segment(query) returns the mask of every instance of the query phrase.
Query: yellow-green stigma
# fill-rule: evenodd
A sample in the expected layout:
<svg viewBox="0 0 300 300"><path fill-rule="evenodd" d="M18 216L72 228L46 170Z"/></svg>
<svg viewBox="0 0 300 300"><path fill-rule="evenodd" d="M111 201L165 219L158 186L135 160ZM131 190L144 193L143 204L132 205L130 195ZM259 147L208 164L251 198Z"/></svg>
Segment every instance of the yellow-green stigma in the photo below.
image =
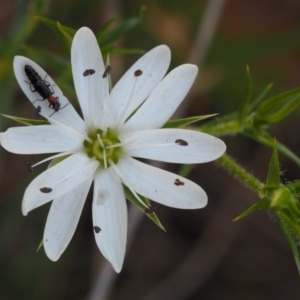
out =
<svg viewBox="0 0 300 300"><path fill-rule="evenodd" d="M100 167L105 169L109 167L108 160L112 160L115 165L118 161L122 153L122 148L119 141L116 133L110 129L108 129L105 135L104 135L102 130L98 129L98 130L89 133L88 136L93 142L84 141L84 148L87 154L90 158L95 157L100 163Z"/></svg>

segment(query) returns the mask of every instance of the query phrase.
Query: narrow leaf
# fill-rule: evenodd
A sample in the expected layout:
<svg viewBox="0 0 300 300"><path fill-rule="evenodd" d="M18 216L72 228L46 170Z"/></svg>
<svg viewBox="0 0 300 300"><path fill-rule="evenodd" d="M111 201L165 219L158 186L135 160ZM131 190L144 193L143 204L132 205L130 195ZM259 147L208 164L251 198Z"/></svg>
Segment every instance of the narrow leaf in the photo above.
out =
<svg viewBox="0 0 300 300"><path fill-rule="evenodd" d="M250 106L250 110L253 110L266 96L272 88L273 87L273 83L269 83L271 84L268 84L266 88L251 102Z"/></svg>
<svg viewBox="0 0 300 300"><path fill-rule="evenodd" d="M290 230L297 238L299 241L300 239L300 229L298 225L296 224L288 217L284 214L281 212L277 212L277 215L283 220Z"/></svg>
<svg viewBox="0 0 300 300"><path fill-rule="evenodd" d="M267 181L266 179L266 184L270 186L279 186L280 184L280 167L278 157L277 146L275 141L274 145L273 152L269 166L268 170Z"/></svg>
<svg viewBox="0 0 300 300"><path fill-rule="evenodd" d="M242 124L246 119L248 115L249 107L250 100L252 99L253 87L253 83L252 78L248 64L246 67L247 79L247 89L245 97L244 97L240 103L239 112L239 119Z"/></svg>
<svg viewBox="0 0 300 300"><path fill-rule="evenodd" d="M46 18L40 16L36 16L36 19L40 21L50 28L58 37L60 43L66 55L69 55L71 46L72 39L75 34L76 30L72 28L64 26L59 23Z"/></svg>
<svg viewBox="0 0 300 300"><path fill-rule="evenodd" d="M38 125L45 125L49 124L49 122L45 120L31 119L24 118L20 118L15 116L6 115L4 114L0 114L3 116L7 118L15 121L21 124L29 126Z"/></svg>
<svg viewBox="0 0 300 300"><path fill-rule="evenodd" d="M155 213L154 212L148 213L145 212L145 208L140 202L132 193L129 188L123 185L124 190L126 198L135 205L142 211L146 214L146 216L150 218L158 227L165 231L166 231L162 224ZM148 199L144 197L139 195L141 199L146 205L149 209L151 208Z"/></svg>
<svg viewBox="0 0 300 300"><path fill-rule="evenodd" d="M137 15L128 19L123 22L118 26L112 30L108 32L109 31L105 31L99 36L101 39L97 41L99 42L100 46L107 45L109 45L113 43L119 39L120 37L124 36L125 33L140 23L142 18L141 9Z"/></svg>
<svg viewBox="0 0 300 300"><path fill-rule="evenodd" d="M300 195L300 180L292 183L290 183L285 185L285 187L289 189L292 193L295 198L298 198Z"/></svg>
<svg viewBox="0 0 300 300"><path fill-rule="evenodd" d="M42 239L38 247L36 252L38 252L43 245L43 239Z"/></svg>
<svg viewBox="0 0 300 300"><path fill-rule="evenodd" d="M300 88L297 88L270 98L261 103L257 109L255 113L255 118L256 116L258 122L267 123L274 123L280 121L286 117L295 110L300 103Z"/></svg>
<svg viewBox="0 0 300 300"><path fill-rule="evenodd" d="M70 47L74 36L76 32L76 30L72 28L61 25L58 21L57 23L57 26L61 33L63 34L67 41L68 40L70 44Z"/></svg>
<svg viewBox="0 0 300 300"><path fill-rule="evenodd" d="M181 119L175 120L171 120L166 123L162 128L177 128L184 127L186 126L202 120L215 116L219 114L210 114L212 115L198 116Z"/></svg>
<svg viewBox="0 0 300 300"><path fill-rule="evenodd" d="M96 35L96 37L97 41L101 42L103 38L103 37L108 30L108 29L116 20L116 18L112 18L110 19L104 23L104 24Z"/></svg>
<svg viewBox="0 0 300 300"><path fill-rule="evenodd" d="M294 259L299 275L300 275L300 264L299 253L296 242L290 231L290 230L287 225L284 221L280 216L278 216L278 220L281 230L283 233L292 252Z"/></svg>
<svg viewBox="0 0 300 300"><path fill-rule="evenodd" d="M270 208L270 202L267 198L263 198L257 202L245 211L234 219L233 221L237 221L257 211L265 210L269 208Z"/></svg>

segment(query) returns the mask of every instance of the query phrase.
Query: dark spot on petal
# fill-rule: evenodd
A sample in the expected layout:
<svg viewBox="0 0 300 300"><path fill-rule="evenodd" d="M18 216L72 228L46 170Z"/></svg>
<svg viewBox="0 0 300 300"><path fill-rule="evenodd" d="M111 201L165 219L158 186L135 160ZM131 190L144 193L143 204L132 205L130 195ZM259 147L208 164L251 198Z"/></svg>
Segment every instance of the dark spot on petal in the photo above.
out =
<svg viewBox="0 0 300 300"><path fill-rule="evenodd" d="M181 146L187 146L188 145L188 141L187 143L186 141L181 139L178 139L174 142L177 144Z"/></svg>
<svg viewBox="0 0 300 300"><path fill-rule="evenodd" d="M175 185L178 186L183 186L185 183L179 179L177 178L174 182Z"/></svg>
<svg viewBox="0 0 300 300"><path fill-rule="evenodd" d="M152 213L157 210L157 207L151 206L153 207L150 207L146 209L145 210L146 215L147 214Z"/></svg>
<svg viewBox="0 0 300 300"><path fill-rule="evenodd" d="M142 71L138 69L138 71L137 69L134 73L134 76L137 77L141 76L143 73Z"/></svg>
<svg viewBox="0 0 300 300"><path fill-rule="evenodd" d="M32 172L33 171L32 164L29 162L27 162L27 167L28 171Z"/></svg>
<svg viewBox="0 0 300 300"><path fill-rule="evenodd" d="M43 193L48 193L52 192L52 188L44 187L39 190Z"/></svg>
<svg viewBox="0 0 300 300"><path fill-rule="evenodd" d="M112 68L111 70L111 66L107 66L104 72L102 77L105 78L109 75L110 75Z"/></svg>
<svg viewBox="0 0 300 300"><path fill-rule="evenodd" d="M42 117L40 116L41 110L41 106L37 106L36 111L36 117L38 118Z"/></svg>
<svg viewBox="0 0 300 300"><path fill-rule="evenodd" d="M92 75L96 72L95 71L94 69L88 69L84 71L83 76L85 77L91 75Z"/></svg>
<svg viewBox="0 0 300 300"><path fill-rule="evenodd" d="M99 233L101 230L102 229L98 226L94 226L94 229L95 233Z"/></svg>

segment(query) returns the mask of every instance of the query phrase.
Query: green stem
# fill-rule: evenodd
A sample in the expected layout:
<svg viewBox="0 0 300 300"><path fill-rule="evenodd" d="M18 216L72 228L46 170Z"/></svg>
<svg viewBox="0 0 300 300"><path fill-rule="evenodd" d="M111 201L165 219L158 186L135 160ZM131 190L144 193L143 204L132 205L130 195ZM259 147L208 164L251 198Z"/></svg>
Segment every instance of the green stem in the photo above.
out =
<svg viewBox="0 0 300 300"><path fill-rule="evenodd" d="M217 160L217 162L221 165L227 170L237 179L245 185L245 186L258 193L259 196L262 196L264 184L262 183L253 176L246 171L243 167L236 163L233 159L228 156L224 154L224 155Z"/></svg>

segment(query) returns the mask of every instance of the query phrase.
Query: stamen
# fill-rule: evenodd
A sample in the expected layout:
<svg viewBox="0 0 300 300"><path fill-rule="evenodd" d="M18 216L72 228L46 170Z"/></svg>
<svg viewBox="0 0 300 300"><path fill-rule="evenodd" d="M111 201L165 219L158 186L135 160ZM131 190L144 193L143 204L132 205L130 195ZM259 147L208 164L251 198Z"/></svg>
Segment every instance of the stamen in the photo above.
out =
<svg viewBox="0 0 300 300"><path fill-rule="evenodd" d="M52 118L48 116L47 116L40 112L40 115L44 117L46 119L51 121L51 123L53 123L62 127L73 133L74 133L78 136L79 136L84 140L85 140L91 144L93 144L93 143L92 139L88 137L88 136L81 133L77 131L70 127L66 126L66 125L59 122L60 121L55 120Z"/></svg>
<svg viewBox="0 0 300 300"><path fill-rule="evenodd" d="M117 144L106 146L106 150L107 148L108 150L113 148L122 147L123 147L124 144L122 143L117 143Z"/></svg>
<svg viewBox="0 0 300 300"><path fill-rule="evenodd" d="M146 204L142 201L138 195L132 188L128 183L124 176L123 175L111 159L108 159L109 164L110 164L113 169L117 174L122 181L130 190L135 197L145 208L145 209L149 209Z"/></svg>
<svg viewBox="0 0 300 300"><path fill-rule="evenodd" d="M106 152L106 148L100 136L100 134L97 134L97 138L99 142L101 147L103 150L103 155L104 165L104 169L107 169L107 161Z"/></svg>
<svg viewBox="0 0 300 300"><path fill-rule="evenodd" d="M97 138L100 144L100 145L102 148L103 150L105 148L104 144L100 136L100 134L97 134Z"/></svg>
<svg viewBox="0 0 300 300"><path fill-rule="evenodd" d="M30 166L31 170L32 169L38 165L39 165L50 160L54 160L53 159L69 155L73 154L75 152L62 152L64 153L60 153L56 155L49 157L35 164Z"/></svg>

